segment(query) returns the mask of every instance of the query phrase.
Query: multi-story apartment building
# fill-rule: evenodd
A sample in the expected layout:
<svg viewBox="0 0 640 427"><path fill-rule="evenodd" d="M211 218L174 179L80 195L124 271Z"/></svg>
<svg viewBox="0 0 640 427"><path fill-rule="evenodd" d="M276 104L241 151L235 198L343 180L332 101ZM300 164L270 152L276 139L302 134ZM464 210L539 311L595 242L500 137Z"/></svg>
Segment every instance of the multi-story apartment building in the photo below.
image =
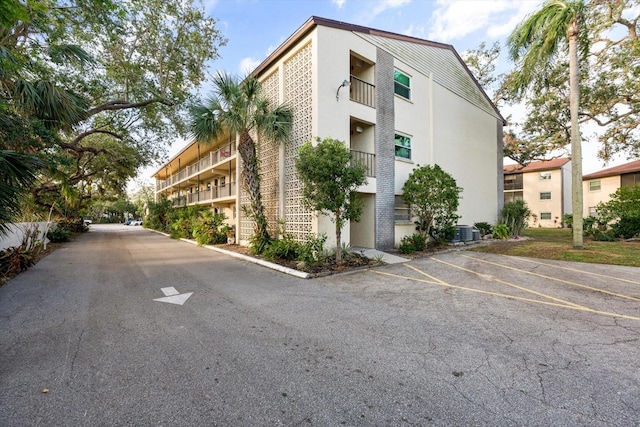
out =
<svg viewBox="0 0 640 427"><path fill-rule="evenodd" d="M596 208L599 202L605 203L611 199L610 195L623 186L640 185L640 160L635 161L589 174L583 176L583 195L584 216L597 216Z"/></svg>
<svg viewBox="0 0 640 427"><path fill-rule="evenodd" d="M509 165L504 168L504 203L516 200L524 200L532 213L532 217L529 220L529 225L536 227L562 227L562 215L572 213L571 192L571 166L570 159L565 158L553 159L555 160L532 162L524 167L520 165Z"/></svg>
<svg viewBox="0 0 640 427"><path fill-rule="evenodd" d="M402 201L402 186L413 169L421 165L437 164L453 176L462 189L459 212L461 224L480 221L495 222L503 200L502 183L502 131L504 120L452 46L312 16L253 72L274 104L287 103L294 109L293 133L290 141L280 147L263 140L258 143L262 174L262 193L270 225L275 231L279 221L286 232L301 240L309 233L325 232L332 239L334 226L330 218L305 209L301 199L301 185L294 166L299 147L307 141L328 137L344 141L356 158L368 165L368 183L358 190L364 202L364 211L360 222L349 224L343 231L343 238L353 246L387 249L397 245L402 237L415 231L410 212ZM240 243L246 242L254 228L240 207L248 200L239 186L240 158L236 153L235 136L231 135L207 145L190 143L155 173L157 196L163 194L180 204L203 204L226 214L229 222L235 226Z"/></svg>

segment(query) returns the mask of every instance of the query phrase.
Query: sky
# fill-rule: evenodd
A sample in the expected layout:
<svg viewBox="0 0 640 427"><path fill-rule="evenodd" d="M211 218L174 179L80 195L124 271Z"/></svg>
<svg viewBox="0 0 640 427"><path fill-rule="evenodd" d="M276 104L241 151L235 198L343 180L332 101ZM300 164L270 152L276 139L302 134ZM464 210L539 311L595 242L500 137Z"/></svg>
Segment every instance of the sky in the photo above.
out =
<svg viewBox="0 0 640 427"><path fill-rule="evenodd" d="M483 41L488 47L498 40L503 47L507 38L516 26L529 14L538 9L543 1L537 0L202 0L207 14L216 19L218 28L228 40L228 44L219 49L220 58L208 64L210 75L219 70L243 76L252 70L312 16L327 18L452 45L461 55L465 50L476 49ZM598 145L594 137L583 144L583 174L589 173L628 162L625 158L617 158L606 165L596 158ZM501 112L504 117L512 116L514 121L522 120L523 109L502 107ZM497 63L497 72L507 72L512 66L504 51ZM182 140L174 143L169 153L171 157L187 144ZM208 83L201 88L201 97L206 97L211 89Z"/></svg>

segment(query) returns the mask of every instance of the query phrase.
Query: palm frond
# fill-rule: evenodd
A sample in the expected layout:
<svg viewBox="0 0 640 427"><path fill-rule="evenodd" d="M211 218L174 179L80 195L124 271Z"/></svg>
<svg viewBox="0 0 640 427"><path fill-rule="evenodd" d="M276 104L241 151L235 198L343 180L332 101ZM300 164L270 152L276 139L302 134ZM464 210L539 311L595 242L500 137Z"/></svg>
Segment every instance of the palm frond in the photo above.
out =
<svg viewBox="0 0 640 427"><path fill-rule="evenodd" d="M255 102L258 98L260 94L262 86L256 77L249 76L241 83L241 89L244 96L249 102Z"/></svg>
<svg viewBox="0 0 640 427"><path fill-rule="evenodd" d="M567 45L567 29L583 14L584 6L583 1L549 0L542 5L541 9L527 17L514 31L508 40L510 58L518 63L518 78L515 82L520 92L541 76L545 75L551 62Z"/></svg>
<svg viewBox="0 0 640 427"><path fill-rule="evenodd" d="M218 71L213 77L214 91L215 95L224 103L229 104L239 96L239 85L237 77L225 72Z"/></svg>
<svg viewBox="0 0 640 427"><path fill-rule="evenodd" d="M278 143L283 143L289 140L291 134L293 119L293 109L286 104L282 104L275 108L271 109L265 106L265 100L258 103L261 109L256 111L256 122L259 133L271 142Z"/></svg>
<svg viewBox="0 0 640 427"><path fill-rule="evenodd" d="M72 92L59 87L49 81L40 81L36 83L35 87L39 95L40 103L35 114L51 127L58 127L77 124L87 117L88 103L82 98Z"/></svg>
<svg viewBox="0 0 640 427"><path fill-rule="evenodd" d="M0 235L6 232L9 224L20 214L20 203L23 196L29 189L31 185L37 178L37 170L42 164L36 157L29 155L22 154L9 150L0 150Z"/></svg>
<svg viewBox="0 0 640 427"><path fill-rule="evenodd" d="M14 75L15 71L21 66L20 62L11 50L4 46L0 45L0 85L10 76Z"/></svg>
<svg viewBox="0 0 640 427"><path fill-rule="evenodd" d="M219 119L219 110L215 108L216 103L212 98L206 106L201 104L191 107L190 112L191 120L190 125L190 129L196 140L197 141L203 143L210 143L223 133L224 130Z"/></svg>
<svg viewBox="0 0 640 427"><path fill-rule="evenodd" d="M49 46L49 55L52 61L57 64L72 63L79 65L87 65L95 62L95 59L87 52L78 45L66 44L59 45L55 45Z"/></svg>

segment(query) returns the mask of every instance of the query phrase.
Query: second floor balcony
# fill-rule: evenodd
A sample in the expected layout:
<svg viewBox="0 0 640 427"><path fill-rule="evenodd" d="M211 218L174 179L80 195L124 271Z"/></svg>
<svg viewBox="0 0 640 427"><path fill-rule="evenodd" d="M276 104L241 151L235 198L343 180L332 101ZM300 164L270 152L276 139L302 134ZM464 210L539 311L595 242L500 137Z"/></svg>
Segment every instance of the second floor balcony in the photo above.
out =
<svg viewBox="0 0 640 427"><path fill-rule="evenodd" d="M237 191L237 184L234 182L209 188L191 193L184 193L178 196L168 198L171 200L174 207L180 207L190 205L217 202L223 202L229 199L235 198Z"/></svg>
<svg viewBox="0 0 640 427"><path fill-rule="evenodd" d="M376 175L375 154L355 150L351 150L352 158L354 161L363 163L366 168L366 176L374 178Z"/></svg>
<svg viewBox="0 0 640 427"><path fill-rule="evenodd" d="M195 162L180 168L178 171L168 178L164 180L156 180L156 191L160 191L168 187L172 186L208 169L220 163L228 160L234 156L236 152L236 147L235 142L233 142L208 153L199 160Z"/></svg>
<svg viewBox="0 0 640 427"><path fill-rule="evenodd" d="M369 83L351 74L350 79L350 100L375 108L375 85Z"/></svg>

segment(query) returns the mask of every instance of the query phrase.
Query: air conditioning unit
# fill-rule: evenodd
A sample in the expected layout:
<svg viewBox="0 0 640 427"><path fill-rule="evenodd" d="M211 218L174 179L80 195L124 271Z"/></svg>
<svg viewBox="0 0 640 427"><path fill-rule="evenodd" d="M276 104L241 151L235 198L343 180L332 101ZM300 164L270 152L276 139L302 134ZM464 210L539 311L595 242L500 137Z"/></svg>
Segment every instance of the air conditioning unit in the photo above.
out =
<svg viewBox="0 0 640 427"><path fill-rule="evenodd" d="M460 236L460 240L464 242L468 242L473 240L473 228L472 226L464 225L458 225L457 228L459 231Z"/></svg>

